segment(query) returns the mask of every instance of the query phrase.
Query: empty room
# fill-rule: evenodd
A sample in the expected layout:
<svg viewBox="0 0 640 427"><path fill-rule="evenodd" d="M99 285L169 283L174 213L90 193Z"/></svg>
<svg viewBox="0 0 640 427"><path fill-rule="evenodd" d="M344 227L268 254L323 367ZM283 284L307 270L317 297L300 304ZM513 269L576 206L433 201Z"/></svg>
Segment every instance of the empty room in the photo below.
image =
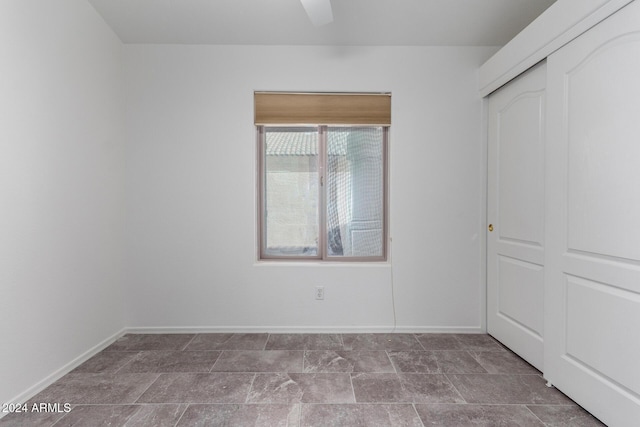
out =
<svg viewBox="0 0 640 427"><path fill-rule="evenodd" d="M209 426L637 426L640 415L640 78L640 0L0 0L0 426Z"/></svg>

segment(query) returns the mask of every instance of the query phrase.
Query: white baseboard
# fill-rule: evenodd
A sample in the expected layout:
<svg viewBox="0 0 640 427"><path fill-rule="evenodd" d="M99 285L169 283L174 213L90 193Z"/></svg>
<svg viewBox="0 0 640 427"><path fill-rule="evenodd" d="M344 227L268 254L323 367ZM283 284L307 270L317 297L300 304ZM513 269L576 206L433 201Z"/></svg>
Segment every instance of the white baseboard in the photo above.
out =
<svg viewBox="0 0 640 427"><path fill-rule="evenodd" d="M432 333L439 333L474 334L487 333L481 326L460 326L450 327L434 326L430 327L408 326L399 326L395 328L395 333L425 333L423 334Z"/></svg>
<svg viewBox="0 0 640 427"><path fill-rule="evenodd" d="M43 379L8 401L8 402L23 404L36 395L74 369L103 350L127 332L127 328L124 328L102 341L52 373ZM0 419L8 414L0 412Z"/></svg>
<svg viewBox="0 0 640 427"><path fill-rule="evenodd" d="M329 326L323 327L311 326L208 326L187 326L183 327L132 327L126 328L126 333L145 334L178 333L393 333L484 333L485 331L479 326L447 327L401 326L395 328L388 326Z"/></svg>

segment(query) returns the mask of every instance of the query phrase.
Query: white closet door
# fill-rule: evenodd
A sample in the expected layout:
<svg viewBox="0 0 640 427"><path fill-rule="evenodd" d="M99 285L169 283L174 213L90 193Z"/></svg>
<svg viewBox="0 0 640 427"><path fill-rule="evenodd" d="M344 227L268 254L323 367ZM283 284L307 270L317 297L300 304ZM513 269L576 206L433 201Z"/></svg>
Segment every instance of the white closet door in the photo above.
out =
<svg viewBox="0 0 640 427"><path fill-rule="evenodd" d="M487 324L489 333L540 370L543 366L544 240L544 127L546 68L543 62L489 96L488 186L488 249Z"/></svg>
<svg viewBox="0 0 640 427"><path fill-rule="evenodd" d="M545 344L544 375L554 385L610 426L640 426L640 1L634 1L551 56L547 63L548 126L546 151L547 179L546 251L545 266Z"/></svg>

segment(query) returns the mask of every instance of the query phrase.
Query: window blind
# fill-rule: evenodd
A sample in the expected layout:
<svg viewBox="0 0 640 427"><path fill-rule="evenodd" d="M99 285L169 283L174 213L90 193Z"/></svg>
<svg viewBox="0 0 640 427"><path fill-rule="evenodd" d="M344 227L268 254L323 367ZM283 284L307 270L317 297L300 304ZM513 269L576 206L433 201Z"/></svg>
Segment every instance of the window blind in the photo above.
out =
<svg viewBox="0 0 640 427"><path fill-rule="evenodd" d="M299 93L277 92L254 92L254 100L255 112L254 119L255 125L346 125L391 126L391 93Z"/></svg>

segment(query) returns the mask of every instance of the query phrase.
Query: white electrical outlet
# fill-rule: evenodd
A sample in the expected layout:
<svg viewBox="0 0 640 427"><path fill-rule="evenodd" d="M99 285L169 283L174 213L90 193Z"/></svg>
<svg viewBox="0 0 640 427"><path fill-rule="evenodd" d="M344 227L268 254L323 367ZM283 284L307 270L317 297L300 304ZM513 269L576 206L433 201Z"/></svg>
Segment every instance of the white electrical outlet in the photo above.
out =
<svg viewBox="0 0 640 427"><path fill-rule="evenodd" d="M324 287L322 286L316 286L315 291L315 299L318 300L324 300Z"/></svg>

